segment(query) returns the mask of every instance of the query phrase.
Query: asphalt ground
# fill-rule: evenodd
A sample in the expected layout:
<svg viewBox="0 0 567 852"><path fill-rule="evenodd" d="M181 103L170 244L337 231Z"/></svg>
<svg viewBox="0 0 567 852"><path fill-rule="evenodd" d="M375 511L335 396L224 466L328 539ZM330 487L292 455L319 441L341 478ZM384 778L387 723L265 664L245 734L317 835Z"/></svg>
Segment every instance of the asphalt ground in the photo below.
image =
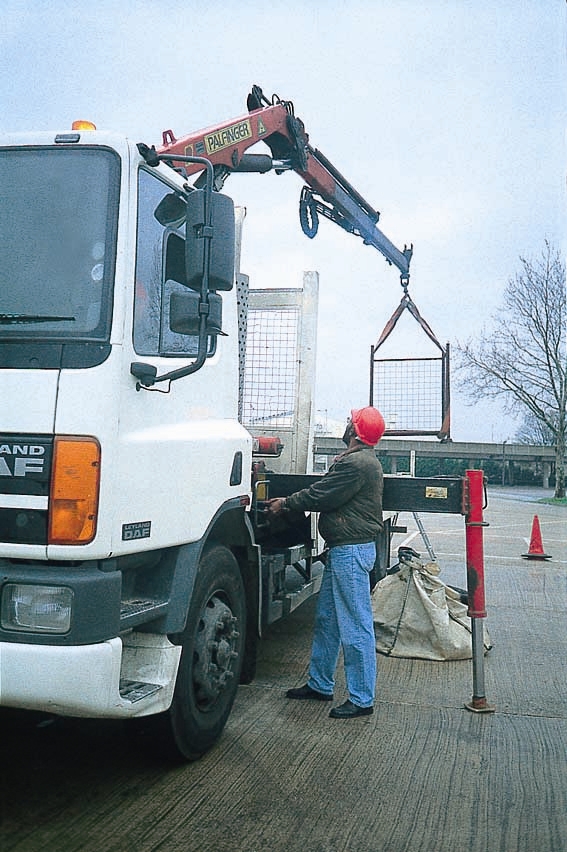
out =
<svg viewBox="0 0 567 852"><path fill-rule="evenodd" d="M63 719L5 710L0 712L0 852L265 852L562 852L567 849L567 507L541 504L542 489L490 489L484 534L487 622L494 647L484 659L486 696L495 713L473 714L463 707L472 697L472 661L438 662L380 657L375 715L353 720L330 720L328 703L287 701L284 690L306 681L315 602L311 601L268 630L261 644L257 679L239 688L233 711L219 744L199 762L176 767L168 766L148 743L126 723ZM464 518L421 514L421 519L446 583L466 586ZM409 530L395 536L394 549L406 542L426 556L426 548L411 513L398 518ZM525 560L536 513L548 562ZM345 699L343 673L339 665L336 704Z"/></svg>

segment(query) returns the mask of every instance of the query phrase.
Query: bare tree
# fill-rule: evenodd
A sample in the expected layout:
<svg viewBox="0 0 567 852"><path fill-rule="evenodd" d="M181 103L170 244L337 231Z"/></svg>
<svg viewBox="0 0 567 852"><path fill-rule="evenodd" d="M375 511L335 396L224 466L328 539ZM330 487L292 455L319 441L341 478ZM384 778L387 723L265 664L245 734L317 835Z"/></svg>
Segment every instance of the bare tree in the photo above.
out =
<svg viewBox="0 0 567 852"><path fill-rule="evenodd" d="M516 433L515 437L516 441L520 444L535 446L543 446L550 447L555 446L555 436L551 429L541 420L535 417L531 412L527 412L523 419L521 424Z"/></svg>
<svg viewBox="0 0 567 852"><path fill-rule="evenodd" d="M473 400L501 397L509 409L530 414L552 433L555 447L556 475L555 498L565 498L565 464L567 383L565 266L558 251L546 242L540 257L534 261L520 257L522 270L509 280L504 293L502 306L492 319L492 330L483 330L477 343L456 344L461 387Z"/></svg>

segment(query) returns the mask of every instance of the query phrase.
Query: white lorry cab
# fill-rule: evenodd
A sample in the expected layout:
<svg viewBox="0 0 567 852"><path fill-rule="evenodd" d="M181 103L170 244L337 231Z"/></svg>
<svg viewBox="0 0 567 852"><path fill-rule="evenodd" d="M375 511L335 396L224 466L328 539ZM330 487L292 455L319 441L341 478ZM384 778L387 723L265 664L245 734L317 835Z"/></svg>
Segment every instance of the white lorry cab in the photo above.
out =
<svg viewBox="0 0 567 852"><path fill-rule="evenodd" d="M183 175L166 164L149 165L134 143L104 132L81 130L2 137L0 142L1 206L0 375L0 699L2 705L80 716L127 717L165 712L177 750L191 759L214 743L227 718L239 678L253 673L254 639L259 629L261 588L260 552L250 523L252 436L238 421L239 365L239 318L235 280L235 214L230 198L213 192L210 179L201 190L189 187Z"/></svg>

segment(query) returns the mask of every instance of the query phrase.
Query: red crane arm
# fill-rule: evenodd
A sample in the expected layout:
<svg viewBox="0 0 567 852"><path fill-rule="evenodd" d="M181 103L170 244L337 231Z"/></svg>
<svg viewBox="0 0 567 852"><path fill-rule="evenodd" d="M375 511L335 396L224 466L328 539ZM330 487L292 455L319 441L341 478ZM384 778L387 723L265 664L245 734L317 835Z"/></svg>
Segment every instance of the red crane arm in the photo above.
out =
<svg viewBox="0 0 567 852"><path fill-rule="evenodd" d="M258 86L254 86L247 102L249 113L177 139L171 130L164 131L162 145L156 155L172 155L205 157L213 164L215 175L215 188L220 189L229 174L236 172L265 172L274 169L278 174L292 169L306 182L300 201L300 220L305 234L312 239L318 231L318 213L323 215L379 250L389 263L396 265L400 271L402 283L407 288L412 248L397 249L377 227L379 214L326 158L321 152L311 147L303 122L294 115L293 103L281 100L275 96L269 103ZM247 150L261 140L270 148L271 156L263 154L246 154ZM188 175L203 171L203 165L183 162L183 166Z"/></svg>

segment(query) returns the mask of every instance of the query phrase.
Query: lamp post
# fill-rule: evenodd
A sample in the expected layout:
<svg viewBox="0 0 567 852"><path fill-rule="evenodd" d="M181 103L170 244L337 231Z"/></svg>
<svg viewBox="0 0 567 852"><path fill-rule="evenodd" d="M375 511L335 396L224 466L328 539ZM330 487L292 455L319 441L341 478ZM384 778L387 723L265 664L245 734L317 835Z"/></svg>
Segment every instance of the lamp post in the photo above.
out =
<svg viewBox="0 0 567 852"><path fill-rule="evenodd" d="M503 441L502 446L502 486L506 485L505 484L505 448L508 441L508 439L507 439Z"/></svg>

